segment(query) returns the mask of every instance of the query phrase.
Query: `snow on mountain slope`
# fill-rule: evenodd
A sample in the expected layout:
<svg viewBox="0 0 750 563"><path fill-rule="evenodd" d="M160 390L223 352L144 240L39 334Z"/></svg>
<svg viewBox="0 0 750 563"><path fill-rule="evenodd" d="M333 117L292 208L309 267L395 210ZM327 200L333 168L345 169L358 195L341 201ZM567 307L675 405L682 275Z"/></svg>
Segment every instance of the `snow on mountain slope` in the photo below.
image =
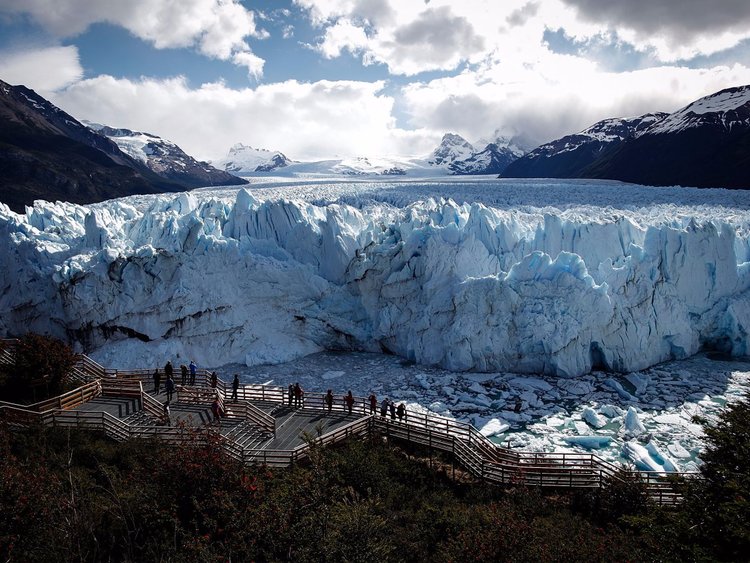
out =
<svg viewBox="0 0 750 563"><path fill-rule="evenodd" d="M211 163L216 167L234 174L247 175L256 172L268 172L282 168L292 163L283 153L276 151L270 151L266 149L258 149L238 143L231 147L227 157Z"/></svg>
<svg viewBox="0 0 750 563"><path fill-rule="evenodd" d="M429 164L436 166L442 166L447 167L455 161L460 161L471 157L475 151L474 147L465 139L459 135L451 133L447 133L443 137L440 144L429 157Z"/></svg>
<svg viewBox="0 0 750 563"><path fill-rule="evenodd" d="M545 209L489 203L512 199L515 190L529 194L529 185L465 181L425 183L405 182L386 191L381 183L345 184L338 196L326 186L282 186L275 190L199 191L177 196L138 197L89 206L38 203L23 216L0 206L0 287L0 332L7 335L33 330L72 337L110 365L140 364L167 356L194 357L203 365L278 362L323 349L387 350L414 361L455 370L510 371L576 376L597 367L628 371L693 354L706 345L740 356L750 352L750 201L733 193L711 191L697 201L713 197L716 205L690 207L667 204L630 209L637 186L619 185L620 207L565 206ZM465 203L415 196L422 190L465 197L471 187L476 195ZM592 184L571 182L561 190L587 201ZM396 203L399 192L413 202ZM600 189L614 198L611 184ZM307 193L308 201L287 199Z"/></svg>
<svg viewBox="0 0 750 563"><path fill-rule="evenodd" d="M695 101L683 108L669 115L654 126L646 130L643 134L653 135L674 133L706 125L714 125L729 131L735 128L750 128L750 85L723 90Z"/></svg>
<svg viewBox="0 0 750 563"><path fill-rule="evenodd" d="M186 153L175 143L152 134L87 122L88 127L115 142L120 150L132 158L144 164L152 171L164 178L176 181L187 187L194 187L220 185L239 185L247 182L222 170L217 169L207 163L198 161Z"/></svg>

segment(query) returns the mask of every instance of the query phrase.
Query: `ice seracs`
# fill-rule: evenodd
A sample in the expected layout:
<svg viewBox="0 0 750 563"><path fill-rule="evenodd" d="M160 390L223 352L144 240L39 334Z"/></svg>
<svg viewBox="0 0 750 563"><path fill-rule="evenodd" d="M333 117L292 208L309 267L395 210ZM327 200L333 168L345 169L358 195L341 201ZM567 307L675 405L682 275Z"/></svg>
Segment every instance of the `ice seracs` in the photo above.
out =
<svg viewBox="0 0 750 563"><path fill-rule="evenodd" d="M671 359L685 358L707 346L740 356L748 351L750 252L747 212L735 211L720 217L666 216L585 209L551 212L488 207L479 201L458 204L449 199L422 199L401 207L375 200L383 194L380 186L355 184L345 202L317 201L314 190L308 200L258 199L267 192L242 189L221 200L203 192L108 202L89 207L40 203L22 215L0 210L1 261L5 266L0 274L0 330L9 335L32 330L74 336L86 350L106 349L143 358L171 345L200 351L203 365L238 361L250 364L282 361L321 349L385 350L421 364L441 366L456 371L509 371L573 377L598 369L629 372ZM632 391L611 377L607 384L626 401L649 392L648 379L631 378ZM546 391L529 382L522 396L525 409L543 408L538 393ZM572 398L588 392L591 384L581 381L557 388ZM486 392L463 401L484 408L491 400ZM440 190L465 189L464 184L444 183ZM489 198L498 190L491 182L485 185ZM420 185L407 182L401 190L416 191Z"/></svg>

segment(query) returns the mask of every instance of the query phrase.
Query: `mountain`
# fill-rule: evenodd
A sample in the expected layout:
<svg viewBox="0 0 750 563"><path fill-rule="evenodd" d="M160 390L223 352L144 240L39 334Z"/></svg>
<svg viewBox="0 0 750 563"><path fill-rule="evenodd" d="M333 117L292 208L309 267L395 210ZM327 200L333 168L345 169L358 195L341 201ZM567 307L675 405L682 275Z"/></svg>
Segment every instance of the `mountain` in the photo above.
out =
<svg viewBox="0 0 750 563"><path fill-rule="evenodd" d="M522 151L511 144L507 138L499 137L486 144L482 150L477 150L475 146L459 135L452 133L448 133L443 136L440 144L427 159L429 165L446 168L450 174L459 175L498 174L503 172L509 164L521 156Z"/></svg>
<svg viewBox="0 0 750 563"><path fill-rule="evenodd" d="M611 179L648 185L677 185L703 187L750 188L750 84L723 90L700 99L671 114L655 113L632 119L610 119L599 122L577 134L564 137L541 146L513 163L502 173L502 177L539 177Z"/></svg>
<svg viewBox="0 0 750 563"><path fill-rule="evenodd" d="M251 174L255 172L271 172L287 166L293 163L283 153L276 151L272 151L265 149L258 149L238 143L231 147L226 158L211 163L218 168L234 174Z"/></svg>
<svg viewBox="0 0 750 563"><path fill-rule="evenodd" d="M136 193L155 193L183 190L182 186L158 176L146 167L120 151L113 141L93 131L25 86L12 86L0 80L0 200L19 213L36 199L63 200L79 203L88 203Z"/></svg>
<svg viewBox="0 0 750 563"><path fill-rule="evenodd" d="M572 178L579 177L584 169L593 163L606 151L639 134L667 116L667 113L655 113L633 118L616 118L603 120L578 133L566 136L542 145L508 165L502 174L505 177L541 177Z"/></svg>
<svg viewBox="0 0 750 563"><path fill-rule="evenodd" d="M187 154L176 144L152 134L132 131L128 129L117 128L91 123L86 123L90 128L114 141L120 150L135 160L142 163L153 172L168 180L174 181L187 188L246 184L246 181L224 171L215 168L207 163L198 161Z"/></svg>
<svg viewBox="0 0 750 563"><path fill-rule="evenodd" d="M750 188L750 84L723 90L700 99L671 114L620 146L607 151L581 172L580 177L597 178L608 178L650 185L678 185L704 187Z"/></svg>

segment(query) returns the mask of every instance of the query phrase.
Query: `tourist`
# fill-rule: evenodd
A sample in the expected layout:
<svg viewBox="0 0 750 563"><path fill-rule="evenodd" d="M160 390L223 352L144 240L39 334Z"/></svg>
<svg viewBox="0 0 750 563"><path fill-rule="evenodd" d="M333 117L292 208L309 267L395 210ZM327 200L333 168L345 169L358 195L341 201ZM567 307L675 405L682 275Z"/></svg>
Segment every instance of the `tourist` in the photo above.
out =
<svg viewBox="0 0 750 563"><path fill-rule="evenodd" d="M181 385L184 386L187 384L188 380L188 369L186 365L185 364L181 364L180 368L181 372Z"/></svg>
<svg viewBox="0 0 750 563"><path fill-rule="evenodd" d="M396 418L396 409L395 402L391 401L389 402L389 406L390 418L393 420L397 419Z"/></svg>
<svg viewBox="0 0 750 563"><path fill-rule="evenodd" d="M169 378L173 376L173 367L170 360L168 360L164 368L165 378Z"/></svg>
<svg viewBox="0 0 750 563"><path fill-rule="evenodd" d="M292 408L293 401L295 394L294 389L294 385L290 383L288 387L288 406Z"/></svg>
<svg viewBox="0 0 750 563"><path fill-rule="evenodd" d="M175 391L175 386L174 381L171 374L167 374L165 384L165 388L167 396L167 402L172 401L173 395L174 389Z"/></svg>
<svg viewBox="0 0 750 563"><path fill-rule="evenodd" d="M220 423L220 419L223 414L220 404L218 395L216 395L213 402L212 401L211 409L214 416L214 421Z"/></svg>
<svg viewBox="0 0 750 563"><path fill-rule="evenodd" d="M239 378L239 374L235 373L234 378L232 382L232 401L237 402L238 400L238 391L240 384Z"/></svg>
<svg viewBox="0 0 750 563"><path fill-rule="evenodd" d="M329 415L331 412L334 399L331 389L328 389L326 395L325 394L324 399Z"/></svg>
<svg viewBox="0 0 750 563"><path fill-rule="evenodd" d="M403 421L406 415L406 408L404 403L403 402L398 405L397 410L397 416L399 420L399 421Z"/></svg>
<svg viewBox="0 0 750 563"><path fill-rule="evenodd" d="M388 411L389 401L388 397L385 397L381 403L381 406L380 411L381 417L386 417L387 411Z"/></svg>
<svg viewBox="0 0 750 563"><path fill-rule="evenodd" d="M195 385L197 367L194 361L191 359L189 366L190 376L190 385L193 386Z"/></svg>
<svg viewBox="0 0 750 563"><path fill-rule="evenodd" d="M304 393L301 387L297 381L294 386L294 403L296 408L299 408L303 406L303 397Z"/></svg>
<svg viewBox="0 0 750 563"><path fill-rule="evenodd" d="M214 370L211 374L210 382L212 389L216 389L218 385L218 378L217 374Z"/></svg>
<svg viewBox="0 0 750 563"><path fill-rule="evenodd" d="M376 414L377 406L377 399L375 394L371 393L369 397L370 409L370 414L372 415Z"/></svg>
<svg viewBox="0 0 750 563"><path fill-rule="evenodd" d="M160 391L161 381L161 375L158 368L157 367L152 377L154 381L154 394L158 395Z"/></svg>
<svg viewBox="0 0 750 563"><path fill-rule="evenodd" d="M348 412L348 414L352 414L352 410L354 402L354 398L350 389L347 394L344 398L344 402Z"/></svg>

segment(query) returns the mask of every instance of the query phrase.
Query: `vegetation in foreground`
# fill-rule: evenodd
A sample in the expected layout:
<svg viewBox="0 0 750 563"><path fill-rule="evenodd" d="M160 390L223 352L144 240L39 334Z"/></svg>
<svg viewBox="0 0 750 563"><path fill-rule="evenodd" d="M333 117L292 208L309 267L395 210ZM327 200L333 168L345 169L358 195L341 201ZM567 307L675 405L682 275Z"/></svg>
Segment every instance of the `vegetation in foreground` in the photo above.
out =
<svg viewBox="0 0 750 563"><path fill-rule="evenodd" d="M750 546L748 490L750 403L742 402L729 407L719 424L709 430L704 483L686 488L686 499L678 509L664 509L649 504L636 481L615 482L601 491L544 496L539 490L516 487L505 489L452 479L449 464L436 471L421 458L382 441L352 442L338 448L314 449L309 463L282 470L242 466L225 456L215 439L200 436L184 447L166 447L155 441L112 442L101 434L81 431L39 428L15 431L0 427L0 557L2 561L289 561L584 561L637 561L744 560Z"/></svg>
<svg viewBox="0 0 750 563"><path fill-rule="evenodd" d="M135 440L120 445L95 432L45 428L11 429L0 420L0 561L492 561L747 561L750 543L750 401L746 399L727 407L717 424L707 427L702 481L684 485L684 502L676 509L659 508L648 501L636 477L625 472L602 490L545 493L520 487L498 488L451 476L450 465L426 463L423 451L404 450L379 440L352 442L336 448L313 448L309 462L284 470L242 466L224 454L215 436L195 436L191 443L170 448L157 441ZM76 357L60 343L35 336L19 346L15 364L0 382L1 398L10 390L28 400L40 388L33 374L46 373L45 392L62 388Z"/></svg>

